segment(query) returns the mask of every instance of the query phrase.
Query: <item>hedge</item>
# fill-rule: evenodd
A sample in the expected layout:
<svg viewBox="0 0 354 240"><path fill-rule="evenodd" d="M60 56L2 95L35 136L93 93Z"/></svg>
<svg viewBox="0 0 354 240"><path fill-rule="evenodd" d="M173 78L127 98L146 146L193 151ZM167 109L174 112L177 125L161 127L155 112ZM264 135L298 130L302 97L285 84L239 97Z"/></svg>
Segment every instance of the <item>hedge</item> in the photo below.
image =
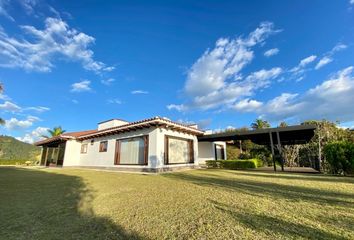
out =
<svg viewBox="0 0 354 240"><path fill-rule="evenodd" d="M256 168L262 166L263 166L263 162L261 160L257 159L249 159L245 160L210 160L206 161L206 164L208 168L213 168L232 169L247 169Z"/></svg>
<svg viewBox="0 0 354 240"><path fill-rule="evenodd" d="M342 142L335 142L327 144L324 148L324 151L325 157L330 168L330 171L335 174L347 174L349 175L354 174L354 143L350 142L346 142L340 141Z"/></svg>
<svg viewBox="0 0 354 240"><path fill-rule="evenodd" d="M22 160L0 160L0 165L32 165L37 161ZM29 164L25 163L27 162L32 162Z"/></svg>

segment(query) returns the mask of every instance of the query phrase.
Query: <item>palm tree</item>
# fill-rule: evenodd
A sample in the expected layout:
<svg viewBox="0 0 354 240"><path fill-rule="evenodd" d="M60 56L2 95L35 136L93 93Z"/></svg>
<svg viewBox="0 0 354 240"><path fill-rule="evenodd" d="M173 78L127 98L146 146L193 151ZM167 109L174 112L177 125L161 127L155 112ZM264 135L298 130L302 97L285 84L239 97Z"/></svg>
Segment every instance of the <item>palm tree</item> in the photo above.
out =
<svg viewBox="0 0 354 240"><path fill-rule="evenodd" d="M282 121L279 125L279 127L286 127L289 125L284 121Z"/></svg>
<svg viewBox="0 0 354 240"><path fill-rule="evenodd" d="M0 125L4 125L5 124L5 120L1 118L0 119ZM0 84L0 94L2 94L3 90L3 86L1 82Z"/></svg>
<svg viewBox="0 0 354 240"><path fill-rule="evenodd" d="M42 137L47 138L56 137L54 136L59 136L67 131L63 130L61 126L57 126L59 127L54 127L53 129L49 129L47 130L49 134L49 136L43 135L42 136Z"/></svg>
<svg viewBox="0 0 354 240"><path fill-rule="evenodd" d="M252 123L251 126L252 129L259 129L270 128L270 124L265 120L260 119L256 119L255 122Z"/></svg>

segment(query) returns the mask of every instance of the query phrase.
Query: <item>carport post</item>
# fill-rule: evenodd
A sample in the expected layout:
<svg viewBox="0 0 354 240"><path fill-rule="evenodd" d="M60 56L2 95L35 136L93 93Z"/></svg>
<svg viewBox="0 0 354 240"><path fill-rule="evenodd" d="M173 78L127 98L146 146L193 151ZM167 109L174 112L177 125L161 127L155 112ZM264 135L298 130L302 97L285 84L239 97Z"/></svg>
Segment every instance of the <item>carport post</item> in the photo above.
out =
<svg viewBox="0 0 354 240"><path fill-rule="evenodd" d="M280 155L281 161L281 168L283 172L284 170L284 160L282 154L282 147L281 145L279 132L278 131L276 132L277 136L278 146L278 150Z"/></svg>
<svg viewBox="0 0 354 240"><path fill-rule="evenodd" d="M272 132L269 132L270 140L271 147L272 157L273 161L274 171L276 171L276 166L274 154L274 147L273 143Z"/></svg>

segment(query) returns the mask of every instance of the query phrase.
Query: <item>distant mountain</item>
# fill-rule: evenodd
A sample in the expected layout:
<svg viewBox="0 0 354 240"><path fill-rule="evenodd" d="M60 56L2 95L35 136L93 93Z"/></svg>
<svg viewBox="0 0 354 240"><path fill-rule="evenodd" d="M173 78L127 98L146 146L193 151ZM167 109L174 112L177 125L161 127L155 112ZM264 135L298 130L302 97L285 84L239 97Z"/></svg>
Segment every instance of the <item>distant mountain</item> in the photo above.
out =
<svg viewBox="0 0 354 240"><path fill-rule="evenodd" d="M13 137L0 135L0 161L3 160L33 160L38 159L38 157L40 153L41 152L39 147L20 141L14 138Z"/></svg>

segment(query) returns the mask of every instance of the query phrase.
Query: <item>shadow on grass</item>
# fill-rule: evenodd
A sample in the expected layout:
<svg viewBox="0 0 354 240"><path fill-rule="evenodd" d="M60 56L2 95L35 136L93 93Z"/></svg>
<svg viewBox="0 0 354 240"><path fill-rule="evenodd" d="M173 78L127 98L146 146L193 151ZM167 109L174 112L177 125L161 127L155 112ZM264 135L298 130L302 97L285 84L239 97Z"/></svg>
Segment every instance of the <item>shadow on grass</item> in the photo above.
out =
<svg viewBox="0 0 354 240"><path fill-rule="evenodd" d="M331 176L327 176L319 175L313 176L313 174L309 174L289 173L286 174L282 173L276 173L276 175L273 173L262 172L250 171L249 173L236 171L235 170L234 174L239 175L254 177L275 178L293 180L301 180L310 181L325 182L334 183L338 182L345 183L354 184L354 178L352 177Z"/></svg>
<svg viewBox="0 0 354 240"><path fill-rule="evenodd" d="M0 235L2 239L145 239L134 232L129 231L108 219L103 217L95 216L90 206L92 198L90 191L79 177L60 174L50 173L43 171L25 169L9 167L0 167Z"/></svg>
<svg viewBox="0 0 354 240"><path fill-rule="evenodd" d="M337 192L299 186L285 185L274 183L243 179L236 179L228 178L224 176L203 171L203 175L183 173L175 173L163 175L169 178L178 179L191 182L195 184L209 186L231 190L260 197L265 196L290 200L291 201L307 201L322 204L326 204L334 206L351 207L354 203L354 194ZM275 180L278 176L273 176Z"/></svg>
<svg viewBox="0 0 354 240"><path fill-rule="evenodd" d="M297 239L301 238L308 239L343 239L343 238L325 231L302 224L289 222L285 220L267 215L266 213L262 214L257 214L249 212L245 213L240 212L235 210L231 207L225 204L216 201L210 200L211 203L219 210L226 214L228 214L239 222L246 227L257 231L258 232L262 232L268 235L276 235L292 239Z"/></svg>

